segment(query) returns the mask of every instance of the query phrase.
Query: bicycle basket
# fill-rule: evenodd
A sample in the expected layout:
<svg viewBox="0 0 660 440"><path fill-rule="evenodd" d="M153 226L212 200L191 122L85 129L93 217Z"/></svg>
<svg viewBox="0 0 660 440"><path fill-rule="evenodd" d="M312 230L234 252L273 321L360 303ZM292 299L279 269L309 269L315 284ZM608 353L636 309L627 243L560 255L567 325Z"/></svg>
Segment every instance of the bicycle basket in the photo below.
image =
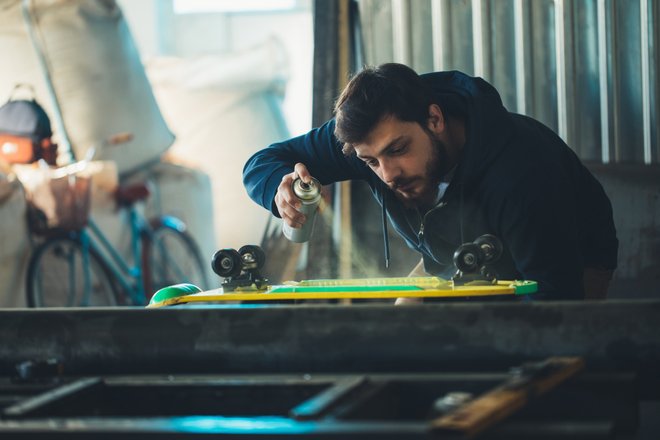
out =
<svg viewBox="0 0 660 440"><path fill-rule="evenodd" d="M81 229L86 225L89 217L91 200L91 178L74 173L63 173L56 169L20 166L20 170L15 165L14 170L25 189L28 203L28 217L31 230L36 233L46 233L53 230L61 230L68 231Z"/></svg>

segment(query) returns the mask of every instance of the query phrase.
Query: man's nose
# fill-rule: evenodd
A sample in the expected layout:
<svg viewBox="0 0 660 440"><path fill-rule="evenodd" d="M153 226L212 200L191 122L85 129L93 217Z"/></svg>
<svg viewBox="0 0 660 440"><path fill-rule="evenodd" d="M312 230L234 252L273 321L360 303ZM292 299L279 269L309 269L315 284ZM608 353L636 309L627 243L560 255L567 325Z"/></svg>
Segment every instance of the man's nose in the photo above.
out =
<svg viewBox="0 0 660 440"><path fill-rule="evenodd" d="M401 171L395 161L385 159L381 163L381 177L384 182L388 184L394 183L400 175Z"/></svg>

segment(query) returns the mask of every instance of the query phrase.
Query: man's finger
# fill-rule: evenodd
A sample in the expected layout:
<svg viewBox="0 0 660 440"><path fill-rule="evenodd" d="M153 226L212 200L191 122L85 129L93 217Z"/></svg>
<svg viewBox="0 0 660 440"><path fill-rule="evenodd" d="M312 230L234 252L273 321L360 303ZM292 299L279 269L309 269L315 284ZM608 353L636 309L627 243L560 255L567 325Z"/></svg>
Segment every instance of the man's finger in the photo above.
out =
<svg viewBox="0 0 660 440"><path fill-rule="evenodd" d="M295 196L289 185L287 185L287 181L283 179L282 183L278 188L275 198L275 202L281 218L288 224L293 227L300 228L307 218L298 210L301 204L300 200Z"/></svg>
<svg viewBox="0 0 660 440"><path fill-rule="evenodd" d="M310 183L312 177L306 167L303 163L297 163L294 168L294 172L302 181L306 183Z"/></svg>
<svg viewBox="0 0 660 440"><path fill-rule="evenodd" d="M423 302L421 298L411 297L400 297L398 298L397 298L394 304L397 305L411 305L422 304Z"/></svg>
<svg viewBox="0 0 660 440"><path fill-rule="evenodd" d="M296 177L296 173L292 172L284 176L281 181L276 194L281 196L291 204L296 198L292 188L292 183Z"/></svg>
<svg viewBox="0 0 660 440"><path fill-rule="evenodd" d="M305 216L301 214L297 211L293 211L297 214L291 215L286 211L282 215L283 221L293 228L301 228L303 225L305 220Z"/></svg>
<svg viewBox="0 0 660 440"><path fill-rule="evenodd" d="M293 206L284 201L278 204L278 209L280 213L281 218L290 226L296 228L300 228L307 218Z"/></svg>

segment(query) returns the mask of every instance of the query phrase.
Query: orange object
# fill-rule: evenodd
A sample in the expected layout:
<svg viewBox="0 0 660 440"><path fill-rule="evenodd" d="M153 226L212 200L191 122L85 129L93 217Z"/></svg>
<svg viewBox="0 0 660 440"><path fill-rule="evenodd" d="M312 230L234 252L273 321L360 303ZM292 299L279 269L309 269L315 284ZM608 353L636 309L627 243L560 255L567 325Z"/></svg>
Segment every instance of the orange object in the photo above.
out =
<svg viewBox="0 0 660 440"><path fill-rule="evenodd" d="M6 161L11 164L18 163L27 164L35 161L35 151L32 139L28 137L8 135L9 134L0 134L0 156Z"/></svg>

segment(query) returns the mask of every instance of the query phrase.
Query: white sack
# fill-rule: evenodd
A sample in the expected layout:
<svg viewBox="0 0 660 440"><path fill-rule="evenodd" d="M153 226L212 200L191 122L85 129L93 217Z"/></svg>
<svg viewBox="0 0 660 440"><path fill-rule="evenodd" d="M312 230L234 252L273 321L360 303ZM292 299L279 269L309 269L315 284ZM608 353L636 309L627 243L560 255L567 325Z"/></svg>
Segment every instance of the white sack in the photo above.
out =
<svg viewBox="0 0 660 440"><path fill-rule="evenodd" d="M21 0L0 0L0 55L4 61L0 70L0 103L4 103L8 98L15 85L19 83L29 84L34 88L37 102L44 107L51 120L53 130L57 131L54 117L55 113L41 68L27 31L21 12ZM22 93L16 98L30 98L29 93ZM59 133L55 133L55 138L59 138Z"/></svg>
<svg viewBox="0 0 660 440"><path fill-rule="evenodd" d="M43 77L38 80L34 70L39 68L35 50L31 43L28 26L34 30L37 47L43 51L64 124L76 156L80 159L91 145L101 146L103 141L118 133L132 133L132 141L120 145L100 148L96 158L116 161L120 174L157 160L171 144L174 138L162 118L131 35L120 9L113 1L97 0L31 0L29 25L21 18L20 1L5 1L0 18L0 47L2 58L13 61L7 64L9 71L1 74L0 91L8 89L16 82L28 82L37 84L39 102L46 104L49 95L41 95L45 89ZM56 116L53 107L48 103L47 108L52 121Z"/></svg>
<svg viewBox="0 0 660 440"><path fill-rule="evenodd" d="M211 260L213 255L217 250L213 224L214 215L211 182L208 175L196 169L169 162L160 162L136 174L131 180L147 181L152 192L147 200L145 214L149 219L162 215L170 215L176 217L185 223L188 231L198 245L211 287L219 285L220 281L211 271Z"/></svg>
<svg viewBox="0 0 660 440"><path fill-rule="evenodd" d="M253 153L269 144L289 137L282 110L283 92L286 80L286 65L279 46L272 40L263 45L238 54L211 56L188 59L155 59L147 63L147 70L160 106L167 121L177 134L177 140L170 151L173 156L192 162L211 177L217 248L238 248L246 244L260 244L269 213L249 199L242 183L242 167Z"/></svg>
<svg viewBox="0 0 660 440"><path fill-rule="evenodd" d="M6 175L0 172L0 222L1 226L0 231L0 308L13 307L25 307L27 303L25 289L25 281L29 251L29 238L26 220L26 202L22 188L17 179L8 179Z"/></svg>

